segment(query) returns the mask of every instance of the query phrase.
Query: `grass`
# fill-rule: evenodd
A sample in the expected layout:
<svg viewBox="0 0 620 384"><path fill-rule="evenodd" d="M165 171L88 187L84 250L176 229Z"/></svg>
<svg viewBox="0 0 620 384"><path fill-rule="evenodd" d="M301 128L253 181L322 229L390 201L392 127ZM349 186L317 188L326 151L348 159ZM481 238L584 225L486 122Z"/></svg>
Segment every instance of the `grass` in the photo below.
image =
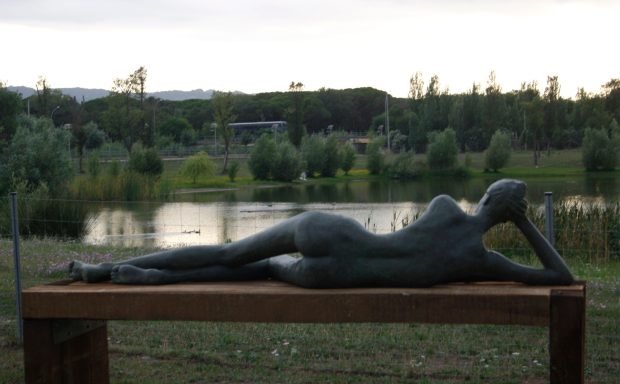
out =
<svg viewBox="0 0 620 384"><path fill-rule="evenodd" d="M211 382L242 383L248 382L265 383L279 382L296 383L330 382L337 383L363 382L368 383L405 382L447 383L488 382L515 383L545 383L548 375L547 329L534 327L466 325L346 324L323 325L287 324L248 324L181 322L122 322L110 321L109 327L111 382L128 383ZM567 260L576 277L588 281L587 316L587 347L586 380L591 383L614 383L620 376L620 364L617 353L620 348L620 300L620 261L592 262L577 255ZM68 260L79 259L95 262L124 258L148 251L143 249L93 246L72 242L33 239L22 242L22 261L23 285L27 287L64 278ZM23 383L22 351L16 340L12 253L9 240L0 240L0 354L0 383Z"/></svg>

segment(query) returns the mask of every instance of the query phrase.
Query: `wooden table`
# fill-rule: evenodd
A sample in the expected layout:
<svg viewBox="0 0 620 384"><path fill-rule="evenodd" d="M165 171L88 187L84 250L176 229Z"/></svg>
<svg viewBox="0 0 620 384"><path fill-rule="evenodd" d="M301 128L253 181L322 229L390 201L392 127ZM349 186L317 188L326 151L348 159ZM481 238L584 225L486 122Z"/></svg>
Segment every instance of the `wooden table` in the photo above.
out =
<svg viewBox="0 0 620 384"><path fill-rule="evenodd" d="M254 281L229 283L192 283L157 286L131 286L106 283L59 282L27 289L22 294L24 326L24 354L26 383L109 383L106 320L177 320L237 322L310 323L352 323L365 322L388 323L509 324L549 327L550 383L583 383L585 328L585 283L579 283L569 286L528 286L511 283L448 284L422 289L400 288L305 289L274 281Z"/></svg>

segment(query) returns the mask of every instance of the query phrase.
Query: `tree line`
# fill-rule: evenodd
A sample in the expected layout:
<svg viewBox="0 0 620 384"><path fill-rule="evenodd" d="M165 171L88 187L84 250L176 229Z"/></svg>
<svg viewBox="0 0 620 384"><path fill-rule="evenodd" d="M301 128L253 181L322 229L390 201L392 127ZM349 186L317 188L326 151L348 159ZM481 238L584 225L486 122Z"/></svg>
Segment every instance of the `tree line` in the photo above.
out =
<svg viewBox="0 0 620 384"><path fill-rule="evenodd" d="M217 92L211 100L168 101L147 96L147 70L141 66L125 78L113 79L110 96L89 101L77 100L53 89L45 77L38 78L35 94L23 100L0 84L0 148L5 155L18 127L19 114L49 119L53 127L64 127L70 136L66 140L79 156L80 164L84 150L96 148L106 141L120 143L129 151L137 142L146 148L164 148L174 145L192 146L199 140L216 135L224 143L226 157L235 135L229 122L288 120L288 139L298 149L306 135L340 131L386 135L385 99L389 99L390 147L394 152L409 151L425 153L432 137L448 128L454 131L458 151L481 151L488 148L493 134L499 129L509 136L512 148L533 149L535 164L542 150L581 147L585 136L600 143L617 134L620 117L620 79L613 79L602 85L600 93L590 94L579 88L575 98L563 98L560 93L561 85L558 76L549 76L543 88L535 82L524 82L518 90L504 92L497 82L495 73L491 72L484 87L474 82L468 92L455 94L442 87L438 76L433 74L427 84L419 71L411 77L408 98L398 98L387 95L384 91L368 87L341 90L322 88L316 91L306 91L302 82L291 82L287 91L263 93L253 95ZM257 136L236 138L246 144L256 141Z"/></svg>

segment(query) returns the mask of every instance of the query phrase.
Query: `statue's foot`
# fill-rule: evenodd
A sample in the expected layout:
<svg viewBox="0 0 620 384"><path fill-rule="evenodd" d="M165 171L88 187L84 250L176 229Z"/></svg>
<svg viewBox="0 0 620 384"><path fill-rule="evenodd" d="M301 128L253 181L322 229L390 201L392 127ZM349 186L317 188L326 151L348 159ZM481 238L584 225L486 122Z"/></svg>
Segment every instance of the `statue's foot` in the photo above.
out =
<svg viewBox="0 0 620 384"><path fill-rule="evenodd" d="M74 261L70 263L69 269L69 273L70 277L74 280L82 280L86 282L91 283L103 281L110 279L110 273L112 269L113 265L112 263L103 263L94 265L92 264L83 263L79 261Z"/></svg>
<svg viewBox="0 0 620 384"><path fill-rule="evenodd" d="M164 274L162 271L155 269L144 269L130 265L125 264L123 265L117 265L112 268L111 277L112 282L120 284L162 284L164 279Z"/></svg>
<svg viewBox="0 0 620 384"><path fill-rule="evenodd" d="M85 264L79 261L75 260L69 263L69 275L71 279L75 281L82 280L82 266Z"/></svg>

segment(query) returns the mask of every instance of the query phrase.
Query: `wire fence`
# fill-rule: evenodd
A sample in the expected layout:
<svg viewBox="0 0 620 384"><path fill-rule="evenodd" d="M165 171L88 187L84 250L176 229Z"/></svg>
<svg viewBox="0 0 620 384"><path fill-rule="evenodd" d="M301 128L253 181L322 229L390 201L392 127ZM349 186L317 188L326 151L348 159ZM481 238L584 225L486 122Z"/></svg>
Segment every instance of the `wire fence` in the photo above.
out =
<svg viewBox="0 0 620 384"><path fill-rule="evenodd" d="M318 325L205 324L186 322L109 322L112 381L128 381L123 373L152 371L161 374L135 380L185 382L206 380L234 382L323 382L327 381L394 382L485 382L528 383L547 382L548 368L547 329L532 327L356 324ZM219 244L236 240L260 231L304 210L320 210L340 213L354 218L371 231L385 233L396 230L416 219L426 206L407 203L383 204L323 204L216 202L108 202L73 200L45 200L25 198L20 201L20 227L44 229L42 233L22 243L22 271L24 288L65 278L68 264L73 258L95 263L127 258L153 248L198 244ZM618 207L567 207L558 203L555 208L555 230L556 246L578 278L588 280L587 316L587 352L586 375L590 382L613 383L620 375L620 363L616 355L620 347L620 263L618 259L620 228ZM0 348L6 356L13 356L16 325L12 247L10 227L0 226ZM510 225L500 225L484 238L487 246L521 260L532 261L531 250ZM81 238L66 238L61 242L44 237L58 233L57 226L72 226L86 222ZM542 230L544 218L541 207L533 207L528 214ZM59 207L58 211L36 209L42 205ZM79 205L84 216L72 216Z"/></svg>

